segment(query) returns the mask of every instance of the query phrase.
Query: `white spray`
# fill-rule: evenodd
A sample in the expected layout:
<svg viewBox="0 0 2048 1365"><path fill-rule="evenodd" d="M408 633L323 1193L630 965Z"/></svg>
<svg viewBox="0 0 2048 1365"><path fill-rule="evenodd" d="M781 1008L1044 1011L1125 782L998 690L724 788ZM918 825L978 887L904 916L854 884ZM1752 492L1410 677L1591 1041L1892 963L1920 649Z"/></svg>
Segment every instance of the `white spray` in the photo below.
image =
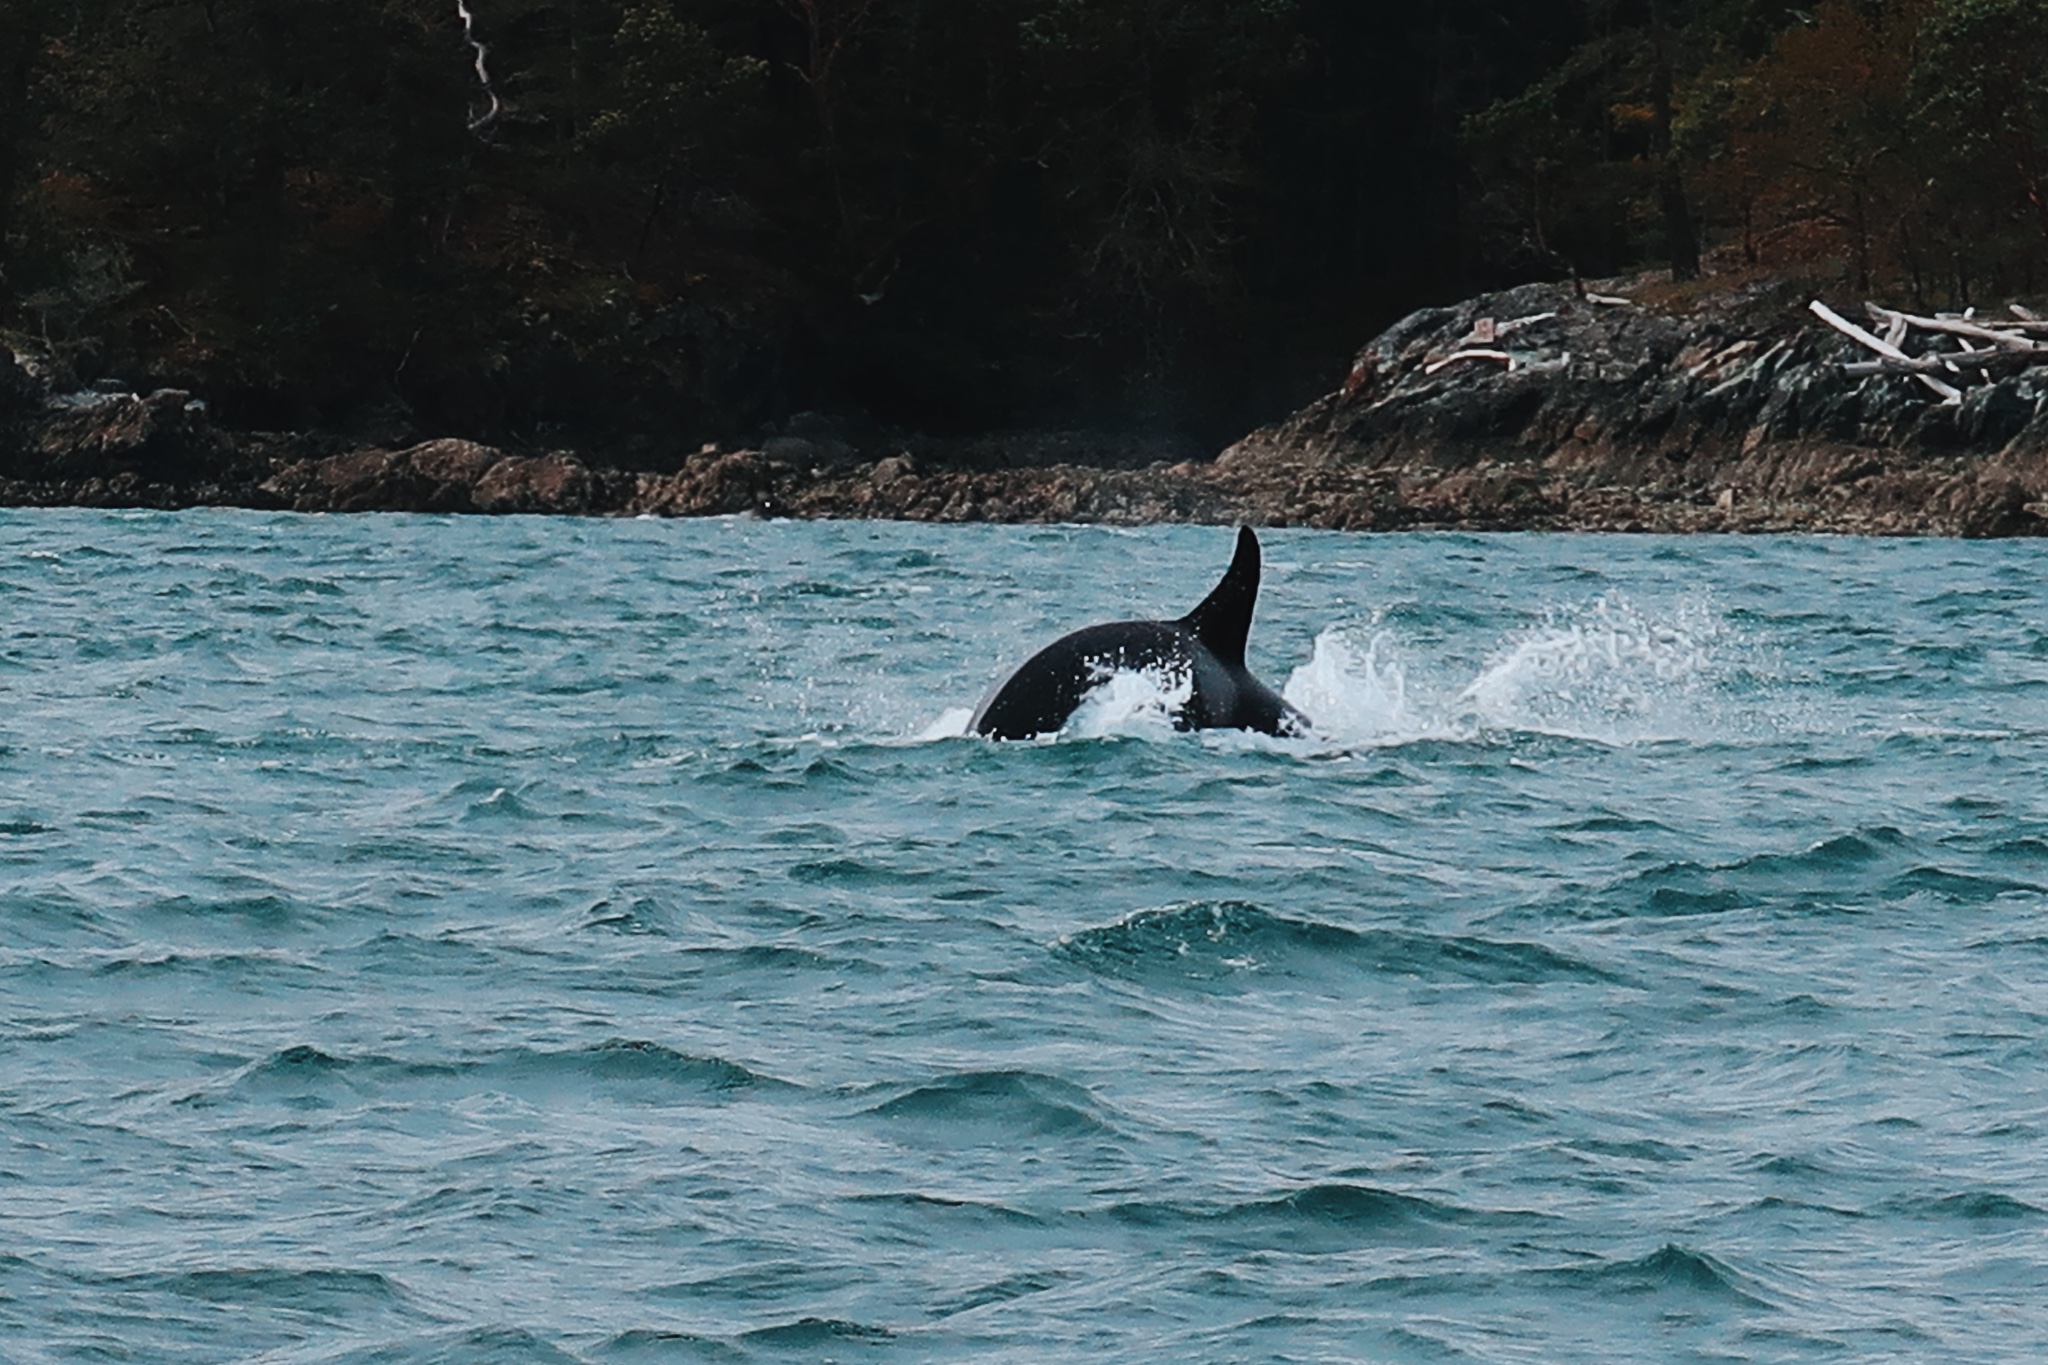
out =
<svg viewBox="0 0 2048 1365"><path fill-rule="evenodd" d="M1162 666L1130 671L1105 671L1096 685L1086 694L1061 731L1062 737L1091 739L1114 735L1155 734L1173 729L1176 717L1193 697L1193 675L1189 669Z"/></svg>

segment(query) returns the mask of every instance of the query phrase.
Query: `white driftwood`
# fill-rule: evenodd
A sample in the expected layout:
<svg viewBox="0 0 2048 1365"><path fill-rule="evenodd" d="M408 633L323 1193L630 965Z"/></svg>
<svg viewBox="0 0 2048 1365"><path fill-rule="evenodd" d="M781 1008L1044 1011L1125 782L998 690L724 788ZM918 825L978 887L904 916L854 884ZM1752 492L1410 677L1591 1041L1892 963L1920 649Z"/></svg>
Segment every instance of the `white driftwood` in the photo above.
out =
<svg viewBox="0 0 2048 1365"><path fill-rule="evenodd" d="M1871 361L1842 363L1843 374L1852 377L1864 377L1885 373L1896 374L1959 373L1972 370L1981 370L2007 357L2007 353L1993 350L1982 350L1965 355L1908 357L1903 359L1884 358Z"/></svg>
<svg viewBox="0 0 2048 1365"><path fill-rule="evenodd" d="M2007 305L2014 317L1977 317L1972 309L1961 312L1936 312L1933 316L1936 321L1944 323L1966 322L1989 328L2002 334L2025 336L2048 336L2048 319L2020 304L2012 303Z"/></svg>
<svg viewBox="0 0 2048 1365"><path fill-rule="evenodd" d="M2010 349L2029 352L2043 350L2036 343L2009 330L2003 330L1960 318L1922 317L1884 308L1874 303L1866 302L1865 307L1873 318L1881 322L1903 319L1911 326L1938 333L1987 341Z"/></svg>
<svg viewBox="0 0 2048 1365"><path fill-rule="evenodd" d="M1510 372L1515 368L1514 359L1508 352L1496 349L1478 348L1466 348L1457 351L1426 364L1422 370L1425 375L1433 374L1458 361L1472 359L1483 359L1503 362Z"/></svg>
<svg viewBox="0 0 2048 1365"><path fill-rule="evenodd" d="M1582 296L1587 303L1605 306L1633 306L1633 301L1627 298L1587 292Z"/></svg>
<svg viewBox="0 0 2048 1365"><path fill-rule="evenodd" d="M1819 300L1812 300L1809 309L1825 323L1887 359L1904 361L1912 359L1897 347L1842 317ZM1960 390L1931 374L1916 372L1914 377L1931 390L1941 396L1945 403L1961 403L1962 394Z"/></svg>
<svg viewBox="0 0 2048 1365"><path fill-rule="evenodd" d="M1558 314L1554 311L1549 311L1517 318L1500 324L1495 328L1493 339L1497 340L1505 337L1523 328L1556 318Z"/></svg>

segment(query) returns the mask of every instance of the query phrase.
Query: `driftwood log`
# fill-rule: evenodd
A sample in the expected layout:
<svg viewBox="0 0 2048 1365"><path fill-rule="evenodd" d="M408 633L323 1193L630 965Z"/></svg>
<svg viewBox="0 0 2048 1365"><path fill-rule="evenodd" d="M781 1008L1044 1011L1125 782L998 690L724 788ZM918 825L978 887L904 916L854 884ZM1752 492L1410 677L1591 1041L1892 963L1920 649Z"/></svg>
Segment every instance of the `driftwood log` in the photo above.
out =
<svg viewBox="0 0 2048 1365"><path fill-rule="evenodd" d="M1877 355L1877 360L1843 362L1842 371L1853 378L1887 373L1911 376L1950 405L1962 403L1962 384L1989 379L1992 368L2007 373L2048 362L2048 320L2017 304L2010 305L2011 318L1978 318L1974 309L1958 314L1915 315L1866 301L1865 308L1874 323L1884 328L1882 337L1846 319L1817 299L1808 308L1823 322ZM1916 339L1915 331L1928 335Z"/></svg>

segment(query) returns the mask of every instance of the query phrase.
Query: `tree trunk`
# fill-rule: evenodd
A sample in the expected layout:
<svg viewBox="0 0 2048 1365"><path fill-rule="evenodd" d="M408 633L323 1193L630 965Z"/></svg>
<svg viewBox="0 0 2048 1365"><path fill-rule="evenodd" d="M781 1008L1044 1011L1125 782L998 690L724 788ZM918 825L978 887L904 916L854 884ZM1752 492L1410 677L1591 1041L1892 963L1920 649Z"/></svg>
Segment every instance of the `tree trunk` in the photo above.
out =
<svg viewBox="0 0 2048 1365"><path fill-rule="evenodd" d="M2033 143L2023 130L2013 137L2015 163L2024 193L2035 214L2038 225L2044 237L2048 239L2048 189L2044 189L2043 181Z"/></svg>
<svg viewBox="0 0 2048 1365"><path fill-rule="evenodd" d="M26 157L27 134L31 124L27 109L30 74L42 47L41 9L34 0L8 5L0 22L0 262L5 259L9 239L14 227L17 186ZM0 288L5 286L4 276L0 276Z"/></svg>
<svg viewBox="0 0 2048 1365"><path fill-rule="evenodd" d="M1654 153L1660 158L1658 193L1666 233L1672 278L1677 281L1695 280L1700 275L1700 258L1697 232L1672 139L1674 112L1672 98L1675 77L1665 0L1652 0L1650 5L1654 66L1652 85Z"/></svg>
<svg viewBox="0 0 2048 1365"><path fill-rule="evenodd" d="M1672 278L1677 281L1698 279L1701 269L1698 236L1679 168L1675 160L1668 157L1660 175L1660 201L1669 247Z"/></svg>
<svg viewBox="0 0 2048 1365"><path fill-rule="evenodd" d="M791 0L806 25L808 42L807 60L803 75L812 96L840 229L845 231L849 217L843 182L835 87L838 61L859 33L873 0Z"/></svg>

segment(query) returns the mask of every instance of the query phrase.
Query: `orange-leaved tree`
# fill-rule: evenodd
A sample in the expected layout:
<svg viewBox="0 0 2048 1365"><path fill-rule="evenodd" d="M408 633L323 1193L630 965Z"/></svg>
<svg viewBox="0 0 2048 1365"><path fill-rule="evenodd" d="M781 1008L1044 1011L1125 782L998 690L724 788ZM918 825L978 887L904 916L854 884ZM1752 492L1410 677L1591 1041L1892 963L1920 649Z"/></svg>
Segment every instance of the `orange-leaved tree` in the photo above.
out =
<svg viewBox="0 0 2048 1365"><path fill-rule="evenodd" d="M1718 73L1719 90L1696 93L1697 117L1719 119L1720 152L1707 158L1695 176L1721 216L1741 222L1747 254L1767 265L1845 257L1856 289L1867 289L1874 277L1916 259L1915 227L1925 215L1923 148L1912 130L1910 84L1920 29L1933 0L1827 0L1814 11L1811 23L1784 32L1766 56L1732 75Z"/></svg>

